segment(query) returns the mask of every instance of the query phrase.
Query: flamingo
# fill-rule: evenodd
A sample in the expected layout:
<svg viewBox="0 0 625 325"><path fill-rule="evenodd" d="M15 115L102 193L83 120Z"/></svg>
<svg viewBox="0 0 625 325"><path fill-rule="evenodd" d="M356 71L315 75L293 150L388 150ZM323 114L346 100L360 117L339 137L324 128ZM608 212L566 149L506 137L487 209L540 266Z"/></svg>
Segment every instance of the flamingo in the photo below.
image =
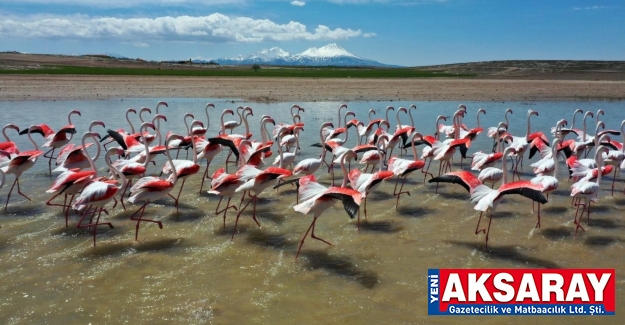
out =
<svg viewBox="0 0 625 325"><path fill-rule="evenodd" d="M598 168L596 181L594 182L584 178L575 183L571 187L571 195L574 199L583 200L585 203L578 203L574 221L576 228L575 235L579 229L585 230L581 225L581 223L583 216L585 210L590 220L590 204L595 201L592 199L597 197L600 190L600 182L602 174L602 168ZM603 157L601 153L608 152L608 148L602 145L597 148L595 154L595 158L597 166L601 166L603 163ZM579 219L577 219L580 205L583 206Z"/></svg>
<svg viewBox="0 0 625 325"><path fill-rule="evenodd" d="M362 138L366 139L370 136L374 126L379 125L380 121L382 120L378 119L374 121L371 117L371 114L375 114L376 113L374 109L370 109L369 112L369 122L365 128L364 123L355 125L358 132L359 138L358 144L360 145L362 142Z"/></svg>
<svg viewBox="0 0 625 325"><path fill-rule="evenodd" d="M32 138L31 133L36 131L40 131L42 127L31 125L27 130L28 137L35 149L30 151L21 152L11 159L7 166L0 168L4 174L15 174L15 179L11 188L7 196L5 207L5 211L6 213L12 190L17 183L17 189L18 193L30 201L32 201L29 197L22 193L19 184L19 177L27 170L34 166L39 156L43 155L43 151L39 150L36 144Z"/></svg>
<svg viewBox="0 0 625 325"><path fill-rule="evenodd" d="M130 133L134 135L135 131L134 126L130 120L129 115L131 113L137 114L136 110L132 108L128 108L125 114L125 117L128 124L130 128ZM103 144L104 149L107 150L106 146L111 143L115 142L115 139L111 137L111 139L107 142ZM109 137L111 136L109 135L105 135L107 136L102 137L100 141L102 142L103 141ZM122 129L120 129L116 131L119 133L127 133Z"/></svg>
<svg viewBox="0 0 625 325"><path fill-rule="evenodd" d="M71 140L76 131L76 130L71 120L71 116L75 114L81 116L80 110L71 110L68 115L68 125L61 128L58 132L54 132L47 124L39 124L32 132L41 134L45 138L46 142L41 147L50 147L51 149L44 153L43 158L50 158L48 163L50 176L52 172L51 165L52 159L57 159L53 155L55 150L64 146ZM26 134L31 128L19 132L20 135ZM67 134L71 134L68 138Z"/></svg>
<svg viewBox="0 0 625 325"><path fill-rule="evenodd" d="M396 181L393 195L397 197L396 204L396 211L401 194L406 194L410 196L410 191L402 191L408 174L416 170L422 169L425 165L425 160L419 160L415 146L412 146L413 156L413 160L402 159L397 157L390 157L388 165L388 169L392 171L397 178ZM412 136L411 142L414 142L417 137L423 140L423 136L418 132L414 132ZM402 183L398 193L397 191L397 186L400 176L402 179Z"/></svg>
<svg viewBox="0 0 625 325"><path fill-rule="evenodd" d="M121 189L125 187L126 183L126 179L110 162L110 156L118 154L118 148L109 148L105 157L105 162L110 169L120 177L121 181L121 185L117 186L115 180L108 180L92 181L84 188L74 204L73 208L82 213L82 217L76 226L79 228L89 228L93 227L93 238L94 248L96 245L97 227L100 225L108 225L111 229L115 229L110 222L100 223L101 214L104 210L104 206L112 200ZM95 207L91 219L92 220L96 212L98 213L95 223L90 223L85 225L81 223L88 214L90 207ZM89 156L88 159L95 170L95 165ZM94 132L89 132L91 136L99 135Z"/></svg>
<svg viewBox="0 0 625 325"><path fill-rule="evenodd" d="M91 167L88 160L84 153L84 146L76 146L73 144L69 144L62 149L59 153L56 160L58 167L53 170L53 172L62 172L67 170L76 168L81 169ZM97 125L105 127L105 124L101 121L92 121L88 129L90 132L94 132L93 127ZM97 153L92 159L97 160L100 153L99 149ZM98 142L93 143L97 146L99 146Z"/></svg>
<svg viewBox="0 0 625 325"><path fill-rule="evenodd" d="M487 248L489 237L490 228L495 211L504 196L510 194L519 194L539 203L544 204L547 200L542 193L543 189L541 185L534 184L529 181L519 181L508 183L507 180L506 159L502 159L504 175L502 185L496 190L483 185L478 185L472 189L471 201L475 204L474 210L481 211L475 233L483 232L486 234L485 243L485 247ZM483 213L490 211L490 219L487 229L478 230ZM504 150L504 156L514 152L515 148L509 147Z"/></svg>
<svg viewBox="0 0 625 325"><path fill-rule="evenodd" d="M557 189L559 185L559 182L557 178L558 168L557 153L557 149L558 145L561 141L561 139L557 138L553 140L553 145L551 155L541 160L540 164L532 165L534 168L539 170L539 175L531 179L530 183L540 185L542 188L542 193L547 193L547 199L549 194L549 193ZM540 203L538 206L537 218L537 222L535 228L540 228ZM549 171L553 171L553 175L543 175L549 172ZM559 124L561 128L562 123L559 123ZM552 164L552 167L548 166Z"/></svg>
<svg viewBox="0 0 625 325"><path fill-rule="evenodd" d="M19 153L19 151L17 145L12 141L11 140L6 133L7 128L8 129L13 129L19 133L20 132L19 127L14 124L10 123L6 125L2 128L2 133L6 141L4 142L0 142L0 150L4 151L12 155L15 155Z"/></svg>
<svg viewBox="0 0 625 325"><path fill-rule="evenodd" d="M570 176L580 176L575 174L583 174L588 169L592 169L597 167L595 159L585 158L579 159L577 155L571 155L566 161L570 171ZM605 127L605 122L599 121L596 126L596 132L597 136L589 137L586 143L586 148L592 143L595 148L609 136L603 134L602 138L597 135L600 134L599 129Z"/></svg>
<svg viewBox="0 0 625 325"><path fill-rule="evenodd" d="M234 120L228 121L222 124L224 129L224 134L226 130L230 130L231 135L234 129L242 124L243 118L241 114L242 111L246 109L244 108L246 107L240 106L236 108L236 112L239 117L239 122L233 121Z"/></svg>
<svg viewBox="0 0 625 325"><path fill-rule="evenodd" d="M372 173L363 173L358 169L353 169L349 174L349 179L351 187L355 190L359 191L364 199L364 209L365 219L367 216L366 202L368 194L384 180L387 180L394 176L393 171L386 171L382 170L382 164L380 164L378 172ZM382 154L379 147L383 142L384 140L388 141L388 136L383 135L378 138L378 144L375 146L381 158ZM358 217L358 230L360 217Z"/></svg>
<svg viewBox="0 0 625 325"><path fill-rule="evenodd" d="M347 157L356 158L355 152L350 151L342 156L340 165L344 176L342 185L338 187L333 186L329 188L324 187L318 183L313 175L303 176L299 181L299 193L302 199L302 202L294 206L294 210L306 215L312 211L313 213L313 220L311 224L300 242L295 259L296 260L308 234L312 229L311 238L319 240L329 245L332 245L327 241L314 235L314 231L315 223L320 216L338 200L342 201L344 209L352 219L357 215L362 198L359 191L347 188L348 176L347 170L345 166L345 161Z"/></svg>
<svg viewBox="0 0 625 325"><path fill-rule="evenodd" d="M481 152L476 152L473 156L473 160L470 169L480 171L478 178L482 183L488 182L492 183L492 187L497 182L503 177L503 172L501 169L493 167L495 163L502 159L503 155L501 151L501 143L499 140L499 133L496 133L496 138L497 148L494 153L486 154ZM502 122L498 125L497 129L505 129L508 127Z"/></svg>
<svg viewBox="0 0 625 325"><path fill-rule="evenodd" d="M97 170L93 161L89 156L87 159L90 169L82 170L75 168L68 169L58 176L54 183L46 193L55 193L45 204L49 206L61 206L65 215L65 222L67 228L68 226L69 210L72 204L75 195L82 191L88 183L92 181L97 174ZM97 143L98 134L92 131L84 133L82 140L82 148L87 148L86 140L91 137ZM58 204L52 203L52 200L61 194L64 194L64 204ZM100 153L100 147L98 144L96 158ZM68 205L67 199L71 194L71 197Z"/></svg>
<svg viewBox="0 0 625 325"><path fill-rule="evenodd" d="M247 165L241 168L238 173L242 179L249 179L237 188L234 192L243 192L240 205L239 204L238 212L232 236L232 240L236 232L238 221L241 214L249 205L253 200L253 211L252 218L260 228L260 225L256 217L256 206L259 195L270 186L275 183L275 181L292 175L291 171L278 167L270 167L262 171L259 170L253 166ZM246 193L250 198L243 208L240 207L245 197Z"/></svg>
<svg viewBox="0 0 625 325"><path fill-rule="evenodd" d="M513 114L513 113L512 109L508 108L507 108L504 115L505 120L506 120L504 129L500 126L502 125L498 125L498 127L489 127L487 131L487 136L491 138L493 138L494 142L493 145L492 152L496 152L496 149L498 145L499 140L502 136L503 134L507 132L508 126L509 125L508 114Z"/></svg>
<svg viewBox="0 0 625 325"><path fill-rule="evenodd" d="M185 160L178 160L178 159L171 161L174 163L166 162L162 170L165 175L171 174L168 180L173 183L173 173L177 173L176 178L182 179L182 183L178 194L175 198L169 194L170 197L174 198L175 202L176 211L178 212L178 201L187 178L192 175L196 174L200 170L200 166L197 162L198 158L196 143L192 137L191 141L193 148L193 161ZM195 120L192 123L192 127L202 122ZM191 132L189 129L189 135Z"/></svg>
<svg viewBox="0 0 625 325"><path fill-rule="evenodd" d="M152 160L152 156L145 153L148 153L150 149L146 140L147 128L149 127L155 130L155 126L153 123L145 122L139 127L140 134L142 138L145 151L131 159L125 160L118 159L112 164L118 169L120 173L124 175L127 180L127 184L124 188L120 199L123 209L126 210L124 202L124 196L129 187L132 186L132 182L135 178L144 176L147 170L149 162ZM143 159L143 163L139 161Z"/></svg>
<svg viewBox="0 0 625 325"><path fill-rule="evenodd" d="M620 150L611 150L606 153L603 157L604 161L606 165L610 165L614 167L614 172L611 189L612 197L614 194L614 184L617 177L618 171L621 167L625 158L625 129L624 131L625 124L625 120L623 120L620 127L620 132L622 139L621 147Z"/></svg>
<svg viewBox="0 0 625 325"><path fill-rule="evenodd" d="M428 161L425 171L421 170L424 175L424 184L428 174L432 178L434 177L432 173L429 173L429 167L434 157L434 151L444 144L438 140L440 140L440 132L436 131L435 132L434 136L426 136L422 137L422 140L416 142L414 141L410 142L407 146L414 146L422 144L427 144L427 146L423 149L421 157L424 161ZM439 121L446 121L446 117L442 115L439 115L436 120L435 125L435 130L438 130Z"/></svg>
<svg viewBox="0 0 625 325"><path fill-rule="evenodd" d="M520 179L520 175L518 171L518 167L520 162L522 168L523 155L527 150L530 141L532 141L536 137L541 135L537 133L532 134L530 131L531 129L530 118L534 115L538 116L538 112L530 109L527 115L527 132L525 137L518 137L509 135L505 135L503 139L511 139L510 147L514 148L513 154L511 155L516 156L516 161L513 168L513 181L515 173Z"/></svg>
<svg viewBox="0 0 625 325"><path fill-rule="evenodd" d="M169 194L174 187L178 178L175 164L173 162L170 154L166 149L164 152L172 169L171 177L166 180L156 177L147 176L140 179L130 189L131 195L128 201L131 203L145 202L129 219L137 221L135 236L135 240L138 240L138 234L141 222L150 222L158 224L159 228L162 229L162 222L148 219L143 219L142 217L146 207L149 203L165 197ZM181 136L173 134L168 137L165 145L168 146L170 142L182 138ZM140 212L138 219L134 217Z"/></svg>

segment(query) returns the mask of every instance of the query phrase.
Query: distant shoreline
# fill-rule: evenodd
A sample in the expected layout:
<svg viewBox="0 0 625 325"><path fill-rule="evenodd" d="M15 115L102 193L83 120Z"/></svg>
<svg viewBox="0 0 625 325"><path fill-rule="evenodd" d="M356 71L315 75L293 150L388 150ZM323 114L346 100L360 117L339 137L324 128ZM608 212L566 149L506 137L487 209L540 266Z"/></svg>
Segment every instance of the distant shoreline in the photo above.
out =
<svg viewBox="0 0 625 325"><path fill-rule="evenodd" d="M310 78L206 77L130 76L51 75L0 75L0 101L42 100L105 100L130 98L238 98L250 102L378 101L532 101L625 100L625 81L551 80L525 80L466 78L392 78L386 79L326 78L322 79Z"/></svg>

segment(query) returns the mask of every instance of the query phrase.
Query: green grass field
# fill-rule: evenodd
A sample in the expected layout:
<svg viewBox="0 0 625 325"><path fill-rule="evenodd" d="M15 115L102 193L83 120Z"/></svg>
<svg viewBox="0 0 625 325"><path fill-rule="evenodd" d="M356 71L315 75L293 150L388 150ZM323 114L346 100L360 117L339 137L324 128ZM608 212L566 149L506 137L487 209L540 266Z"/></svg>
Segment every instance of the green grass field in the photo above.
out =
<svg viewBox="0 0 625 325"><path fill-rule="evenodd" d="M434 71L421 71L416 69L404 68L357 68L335 67L287 67L271 68L263 67L255 72L251 67L229 68L186 69L165 67L159 68L117 68L95 67L61 66L48 66L38 69L10 70L0 70L0 74L30 74L39 75L43 74L58 75L114 75L163 76L183 76L232 77L288 77L311 78L418 78L441 77L469 77L474 75L466 74L453 74Z"/></svg>

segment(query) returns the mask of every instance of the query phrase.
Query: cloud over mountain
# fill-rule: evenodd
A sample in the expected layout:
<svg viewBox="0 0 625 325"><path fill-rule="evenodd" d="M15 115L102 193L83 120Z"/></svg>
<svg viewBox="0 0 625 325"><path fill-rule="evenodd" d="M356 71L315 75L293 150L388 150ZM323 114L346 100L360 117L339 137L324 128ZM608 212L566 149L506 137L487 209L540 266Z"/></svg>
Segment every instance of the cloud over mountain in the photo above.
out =
<svg viewBox="0 0 625 325"><path fill-rule="evenodd" d="M299 40L343 40L368 34L358 30L339 28L332 29L324 25L319 25L310 31L305 24L294 21L282 24L266 19L255 19L247 17L229 16L217 13L206 16L181 16L175 17L167 16L155 18L136 18L90 17L81 15L43 18L34 17L30 18L24 17L17 18L0 16L0 37L15 38L45 38L86 40L91 39L113 39L127 42L138 41L143 43L156 40L177 41L190 41L216 43L232 42L241 43L276 42Z"/></svg>

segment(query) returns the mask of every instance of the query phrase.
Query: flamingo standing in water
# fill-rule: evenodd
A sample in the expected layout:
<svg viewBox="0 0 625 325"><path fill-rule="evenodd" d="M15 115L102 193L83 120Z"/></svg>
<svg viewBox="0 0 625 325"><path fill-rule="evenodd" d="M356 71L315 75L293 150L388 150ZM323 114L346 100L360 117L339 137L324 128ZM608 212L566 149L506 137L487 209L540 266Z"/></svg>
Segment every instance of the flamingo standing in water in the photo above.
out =
<svg viewBox="0 0 625 325"><path fill-rule="evenodd" d="M30 201L32 201L29 197L22 193L19 184L19 177L27 170L34 166L39 156L43 155L43 151L39 150L36 143L31 137L31 133L37 130L41 130L41 127L31 125L27 130L28 137L35 149L31 151L27 151L17 154L14 158L9 161L8 165L1 168L0 169L3 173L15 175L15 179L11 188L8 194L5 206L5 211L6 213L12 190L17 183L17 189L18 193Z"/></svg>
<svg viewBox="0 0 625 325"><path fill-rule="evenodd" d="M293 172L279 167L270 167L262 171L259 170L253 166L247 165L241 168L237 173L243 179L249 179L235 190L235 192L243 192L232 236L232 240L236 232L238 221L241 214L249 205L253 200L253 212L252 217L259 227L261 227L256 217L256 205L258 200L258 196L266 189L275 183L276 180L291 176ZM246 193L250 198L245 206L241 209L241 205L245 197Z"/></svg>
<svg viewBox="0 0 625 325"><path fill-rule="evenodd" d="M19 127L14 124L10 123L3 127L2 132L4 136L6 141L2 142L0 142L0 150L4 151L11 155L15 155L19 153L19 151L17 145L12 141L11 140L6 133L6 129L13 129L19 133L20 132ZM1 167L2 160L0 160L0 165Z"/></svg>
<svg viewBox="0 0 625 325"><path fill-rule="evenodd" d="M547 199L548 197L549 193L557 189L559 185L559 182L557 178L558 169L557 152L558 145L562 142L559 138L554 139L551 155L542 159L538 162L532 165L538 173L539 175L529 180L533 184L539 184L542 188L542 193L547 193ZM536 228L540 228L540 203L538 207ZM554 175L544 175L552 171ZM562 121L557 124L561 127Z"/></svg>
<svg viewBox="0 0 625 325"><path fill-rule="evenodd" d="M366 202L368 194L384 180L387 180L394 176L394 171L386 171L382 170L382 164L380 163L378 172L369 174L370 173L363 173L358 169L353 169L349 174L349 179L351 187L355 190L359 191L364 199L364 209L365 219L367 216ZM376 147L381 158L382 154L379 147L384 141L388 141L388 135L383 135L378 138L378 143ZM359 216L357 225L359 229L359 222L360 218Z"/></svg>
<svg viewBox="0 0 625 325"><path fill-rule="evenodd" d="M507 108L505 112L504 117L506 121L504 125L506 126L501 128L501 124L496 127L489 127L487 131L487 136L493 139L494 141L493 145L492 150L493 153L501 150L496 150L500 141L501 137L507 132L509 123L508 117L508 113L513 114L513 113L512 109L508 108Z"/></svg>
<svg viewBox="0 0 625 325"><path fill-rule="evenodd" d="M410 196L410 191L403 191L403 187L407 178L408 174L416 170L422 169L425 165L425 160L419 160L417 153L416 148L413 144L412 148L413 154L413 160L403 159L399 158L395 156L389 159L388 168L390 170L397 176L393 195L397 197L396 204L396 211L397 209L399 200L402 194L406 194ZM412 136L411 142L414 142L417 137L423 140L423 136L418 132L414 132ZM400 178L402 178L402 183L398 193L397 191L397 186Z"/></svg>
<svg viewBox="0 0 625 325"><path fill-rule="evenodd" d="M193 161L185 160L172 160L173 164L168 161L165 164L162 170L163 174L171 174L168 180L171 182L173 181L173 173L177 173L176 177L183 180L178 194L175 198L169 194L175 201L176 210L178 213L178 201L187 178L192 175L196 174L200 170L200 166L197 162L198 158L196 144L190 131L189 132L190 136L192 137L191 141L193 148ZM194 120L191 125L191 127L202 123L200 121Z"/></svg>
<svg viewBox="0 0 625 325"><path fill-rule="evenodd" d="M44 158L50 158L48 163L50 176L52 171L51 164L52 159L57 159L53 155L55 150L64 146L71 140L76 131L76 130L71 120L71 116L75 114L81 116L81 113L77 110L71 110L68 115L68 125L61 128L58 132L54 132L47 124L39 124L32 132L41 134L45 138L46 142L41 147L48 147L52 148L43 155ZM26 134L31 128L21 131L20 135ZM71 134L68 138L67 134Z"/></svg>
<svg viewBox="0 0 625 325"><path fill-rule="evenodd" d="M590 204L595 201L593 199L597 197L600 190L600 182L602 175L602 168L600 168L603 163L603 158L602 153L607 152L608 148L600 144L595 153L595 159L598 167L597 170L597 177L595 182L591 181L587 178L584 178L571 186L571 195L569 195L575 199L582 200L585 202L576 204L577 208L574 221L576 227L575 236L580 228L584 231L586 230L580 225L583 217L584 211L586 211L589 219L590 217ZM580 205L583 206L582 211L577 219Z"/></svg>
<svg viewBox="0 0 625 325"><path fill-rule="evenodd" d="M126 179L110 162L110 156L118 154L118 148L110 148L107 152L105 158L105 162L112 171L120 177L121 181L121 186L116 186L117 180L106 180L92 181L84 188L74 204L74 209L82 213L82 217L76 226L79 228L93 228L93 241L95 247L96 245L97 227L100 225L108 225L111 229L115 229L110 222L100 223L101 214L104 210L104 206L109 203L126 184ZM95 223L83 224L81 223L88 214L91 207L95 208L90 220L93 220L96 212L98 213ZM94 170L95 166L91 157L87 156ZM90 136L97 136L97 133L90 133Z"/></svg>
<svg viewBox="0 0 625 325"><path fill-rule="evenodd" d="M511 139L511 142L509 146L515 149L512 155L516 157L515 164L514 162L513 172L512 176L514 181L514 175L516 174L520 181L520 175L518 171L518 167L520 163L522 169L523 156L529 146L530 142L542 134L538 132L533 134L530 132L531 128L530 120L533 115L538 116L538 112L533 110L528 110L527 119L527 132L525 137L519 137L508 135L508 134L504 136L504 140ZM506 157L504 154L504 160Z"/></svg>
<svg viewBox="0 0 625 325"><path fill-rule="evenodd" d="M89 161L84 153L84 146L77 146L73 144L69 144L62 149L59 153L56 160L58 167L53 170L55 172L61 172L65 171L69 169L81 169L90 167ZM105 124L101 121L92 121L88 129L90 132L94 132L93 127L97 125L105 127ZM92 159L95 161L98 159L100 153L99 149L97 153ZM95 145L99 146L99 142L94 142ZM90 143L89 146L93 144Z"/></svg>
<svg viewBox="0 0 625 325"><path fill-rule="evenodd" d="M341 167L344 176L342 185L338 187L333 186L329 188L324 187L318 183L313 175L303 176L299 181L299 193L303 201L294 207L294 210L306 215L312 211L314 215L314 219L300 242L295 259L298 257L308 233L312 230L311 237L330 245L331 243L314 235L314 231L315 223L320 216L338 200L342 201L344 209L348 213L349 217L353 219L358 212L362 197L360 192L347 187L348 177L348 173L345 164L346 157L356 158L356 153L350 150L342 156L341 163Z"/></svg>
<svg viewBox="0 0 625 325"><path fill-rule="evenodd" d="M616 150L611 150L604 154L603 158L606 165L610 165L614 167L614 172L611 189L612 197L614 194L614 184L622 164L625 160L625 120L623 120L620 127L620 133L623 141L620 145L620 151L617 146Z"/></svg>
<svg viewBox="0 0 625 325"><path fill-rule="evenodd" d="M173 162L170 154L167 149L163 152L167 157L169 163L172 168L172 176L166 180L156 177L147 176L139 179L135 185L130 189L131 195L128 201L131 203L145 202L129 219L137 221L135 236L135 240L138 240L138 234L141 222L150 222L158 224L159 228L162 229L162 222L149 219L143 219L142 217L146 207L149 203L168 196L172 189L174 188L178 178L176 170L176 166ZM169 146L169 142L181 139L182 137L178 135L170 135L166 142L165 146ZM140 212L138 219L134 217Z"/></svg>
<svg viewBox="0 0 625 325"><path fill-rule="evenodd" d="M504 196L510 194L519 194L541 204L547 203L547 198L542 194L543 188L540 184L534 184L529 181L519 181L508 183L507 178L506 159L502 159L504 174L502 184L498 189L492 189L484 185L478 185L472 189L471 201L476 204L474 209L481 212L476 229L475 233L483 232L486 234L485 241L485 247L487 248L489 237L490 228L495 211ZM488 228L479 230L479 226L483 213L490 211L490 218ZM504 150L504 156L514 152L515 148L509 147Z"/></svg>
<svg viewBox="0 0 625 325"><path fill-rule="evenodd" d="M66 228L68 224L69 211L72 205L75 195L82 191L97 175L97 170L92 158L87 157L90 169L86 169L82 170L78 168L74 168L68 169L58 176L54 183L46 193L55 193L45 204L49 206L61 206L65 215ZM93 138L94 142L97 144L98 133L92 132L87 132L83 135L82 142L82 148L87 148L86 142L88 138ZM64 204L58 204L52 203L52 200L61 194L64 194ZM96 157L100 155L100 146L96 145L97 150ZM68 204L67 202L68 196L71 196Z"/></svg>

